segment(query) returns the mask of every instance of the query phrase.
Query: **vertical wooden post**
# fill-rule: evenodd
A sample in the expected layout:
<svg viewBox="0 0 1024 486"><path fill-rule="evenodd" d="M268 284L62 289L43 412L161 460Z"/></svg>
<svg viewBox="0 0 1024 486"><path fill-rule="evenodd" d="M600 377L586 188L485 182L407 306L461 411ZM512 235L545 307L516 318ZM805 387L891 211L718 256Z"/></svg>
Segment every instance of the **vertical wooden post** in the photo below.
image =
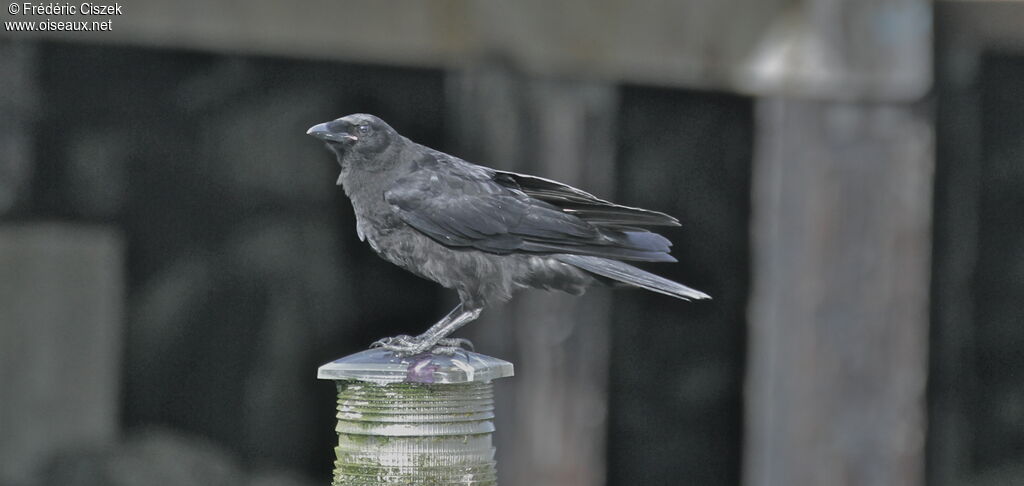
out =
<svg viewBox="0 0 1024 486"><path fill-rule="evenodd" d="M752 486L922 485L927 356L933 153L932 127L926 108L909 104L847 103L766 99L757 104L757 142L753 184L753 295L750 310L750 324L745 484Z"/></svg>
<svg viewBox="0 0 1024 486"><path fill-rule="evenodd" d="M464 335L474 340L480 349L515 362L521 371L521 379L498 384L499 408L504 411L497 421L501 483L505 486L580 485L603 484L606 466L607 384L610 317L608 295L603 289L592 289L582 298L539 291L521 293L510 303L485 312L480 321L469 326ZM455 112L452 120L453 152L474 162L508 170L528 172L580 186L600 196L611 197L615 141L613 126L617 106L616 89L609 83L529 78L501 65L485 64L451 75L448 92Z"/></svg>
<svg viewBox="0 0 1024 486"><path fill-rule="evenodd" d="M969 35L959 32L957 20L963 6L946 3L937 7L936 16L936 169L934 261L931 346L929 388L929 417L926 483L931 486L951 486L975 483L972 452L977 435L969 418L969 408L978 389L975 353L977 345L975 315L975 272L978 259L983 155L982 124L982 99L977 70L981 61L980 42L972 37L979 34L971 29Z"/></svg>
<svg viewBox="0 0 1024 486"><path fill-rule="evenodd" d="M8 40L1 40L0 45L0 79L4 79L4 92L0 99L0 112L5 113L0 119L0 215L5 215L23 208L30 194L30 184L35 163L33 151L32 123L37 115L37 104L40 97L36 80L36 65L38 61L37 46L31 43Z"/></svg>
<svg viewBox="0 0 1024 486"><path fill-rule="evenodd" d="M757 71L769 81L756 106L755 155L752 184L752 285L748 358L744 483L748 486L918 486L924 482L924 458L934 137L931 115L924 98L931 78L931 5L917 0L882 1L809 0L792 4L785 14L787 34L768 42ZM779 93L816 96L814 100L777 97ZM788 83L802 84L805 90L787 90Z"/></svg>
<svg viewBox="0 0 1024 486"><path fill-rule="evenodd" d="M123 301L123 240L110 228L51 224L0 225L0 391L0 484L27 484L44 461L57 451L79 447L104 447L117 440L119 403Z"/></svg>

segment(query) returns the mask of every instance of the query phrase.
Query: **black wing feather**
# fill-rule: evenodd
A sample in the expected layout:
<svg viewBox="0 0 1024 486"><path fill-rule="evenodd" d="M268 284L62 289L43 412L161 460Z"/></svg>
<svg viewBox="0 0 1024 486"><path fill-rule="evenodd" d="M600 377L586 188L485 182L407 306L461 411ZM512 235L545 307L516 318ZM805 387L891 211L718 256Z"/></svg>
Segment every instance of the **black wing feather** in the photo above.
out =
<svg viewBox="0 0 1024 486"><path fill-rule="evenodd" d="M660 212L614 204L574 187L545 178L511 172L494 170L494 180L500 184L517 189L534 198L547 202L588 222L600 226L630 230L647 226L681 226L676 218Z"/></svg>
<svg viewBox="0 0 1024 486"><path fill-rule="evenodd" d="M401 220L427 236L449 247L467 247L498 254L521 252L529 253L586 255L623 260L654 261L676 261L668 253L671 243L662 236L644 231L626 231L595 224L542 199L497 182L490 170L455 159L441 159L436 156L425 165L398 180L383 196ZM566 198L595 199L580 190L552 189L552 192L567 192Z"/></svg>

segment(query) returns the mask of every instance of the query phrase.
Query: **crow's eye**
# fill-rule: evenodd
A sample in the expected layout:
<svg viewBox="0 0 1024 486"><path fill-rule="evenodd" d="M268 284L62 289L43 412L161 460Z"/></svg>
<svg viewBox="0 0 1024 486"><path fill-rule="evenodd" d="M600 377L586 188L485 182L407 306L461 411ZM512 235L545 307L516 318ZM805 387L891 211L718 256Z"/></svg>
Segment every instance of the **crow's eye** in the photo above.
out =
<svg viewBox="0 0 1024 486"><path fill-rule="evenodd" d="M369 125L364 124L359 126L358 125L357 130L360 135L366 135L370 133L370 129Z"/></svg>

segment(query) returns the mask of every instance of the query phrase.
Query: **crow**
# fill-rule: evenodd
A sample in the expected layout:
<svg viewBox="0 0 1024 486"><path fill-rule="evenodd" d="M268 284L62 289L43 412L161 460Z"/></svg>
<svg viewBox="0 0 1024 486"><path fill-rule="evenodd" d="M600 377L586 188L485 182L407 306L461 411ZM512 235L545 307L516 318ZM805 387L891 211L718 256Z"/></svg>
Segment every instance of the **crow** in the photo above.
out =
<svg viewBox="0 0 1024 486"><path fill-rule="evenodd" d="M461 303L419 337L403 335L381 339L373 344L403 357L424 353L452 354L462 346L472 346L467 340L447 338L452 332L477 318L488 303L509 300L515 290L530 288L557 290L580 296L588 286L597 283L626 284L686 300L710 298L707 294L629 265L623 261L673 262L669 240L644 228L680 226L678 220L664 213L615 204L568 185L540 177L486 168L413 142L374 115L354 114L310 127L306 133L323 141L342 167L336 184L341 185L355 212L357 236L385 260L457 292Z"/></svg>

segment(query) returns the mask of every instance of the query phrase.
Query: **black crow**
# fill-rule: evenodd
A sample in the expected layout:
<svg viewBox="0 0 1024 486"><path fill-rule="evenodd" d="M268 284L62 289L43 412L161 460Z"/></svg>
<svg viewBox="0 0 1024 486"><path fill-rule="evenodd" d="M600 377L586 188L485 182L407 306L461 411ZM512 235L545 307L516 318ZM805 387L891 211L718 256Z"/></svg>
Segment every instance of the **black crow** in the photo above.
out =
<svg viewBox="0 0 1024 486"><path fill-rule="evenodd" d="M578 295L595 282L619 282L686 300L710 298L706 294L623 263L627 261L674 262L667 238L643 228L680 225L676 219L663 213L613 204L573 187L548 179L483 167L410 141L376 116L353 114L311 127L306 133L322 140L336 156L342 170L337 181L351 201L356 219L357 234L381 257L413 273L457 291L462 303L421 335L386 338L373 344L406 356L425 352L450 353L469 341L447 338L453 331L477 318L488 303L508 300L516 290L526 288L554 289Z"/></svg>

